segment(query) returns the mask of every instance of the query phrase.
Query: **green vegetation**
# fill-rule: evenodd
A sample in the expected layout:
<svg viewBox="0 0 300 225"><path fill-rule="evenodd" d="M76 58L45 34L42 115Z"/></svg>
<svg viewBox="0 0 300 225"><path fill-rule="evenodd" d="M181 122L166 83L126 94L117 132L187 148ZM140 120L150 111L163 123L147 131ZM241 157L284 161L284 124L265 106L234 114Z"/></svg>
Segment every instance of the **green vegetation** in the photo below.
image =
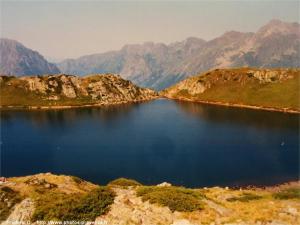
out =
<svg viewBox="0 0 300 225"><path fill-rule="evenodd" d="M84 97L84 96L72 99L60 95L60 99L54 101L48 99L50 95L49 93L43 94L35 92L29 91L23 87L25 87L27 82L20 80L11 78L13 79L12 85L1 84L0 89L0 98L1 106L12 106L23 107L25 108L29 106L35 106L39 107L46 106L65 106L63 105L72 106L92 104L96 104L96 101L91 99L90 97Z"/></svg>
<svg viewBox="0 0 300 225"><path fill-rule="evenodd" d="M178 94L179 96L184 97L188 97L186 98L190 97L190 95L187 89L183 89L179 91Z"/></svg>
<svg viewBox="0 0 300 225"><path fill-rule="evenodd" d="M22 198L19 193L8 187L3 186L5 187L0 187L0 222L5 220L10 214L14 206L22 200Z"/></svg>
<svg viewBox="0 0 300 225"><path fill-rule="evenodd" d="M71 225L79 225L74 222L94 221L101 215L110 224L115 224L117 220L125 224L139 224L146 211L148 224L170 224L178 217L176 212L183 212L182 216L194 224L211 224L218 220L225 224L233 223L238 224L243 223L248 224L265 223L275 221L281 221L286 224L300 224L297 219L297 214L300 210L299 200L300 187L298 181L274 187L264 188L255 188L238 190L234 189L217 187L198 189L191 189L173 186L136 186L130 190L125 186L137 182L123 178L111 182L121 184L117 186L111 185L101 187L76 177L45 173L30 176L7 178L8 182L0 186L0 223L8 218L16 205L23 199L31 199L35 205L30 207L33 211L31 222L41 221L69 221ZM116 194L121 201L114 201ZM149 207L149 203L154 204Z"/></svg>
<svg viewBox="0 0 300 225"><path fill-rule="evenodd" d="M264 71L262 70L244 68L216 70L194 77L188 78L186 86L180 86L180 88L176 85L165 90L162 93L167 96L169 91L172 90L172 95L171 97L180 99L181 98L197 101L201 101L214 102L263 107L268 107L280 109L284 108L292 110L296 110L300 111L299 91L300 87L300 71L295 69L293 70L284 70L280 76L280 69L270 70L269 74L276 73L278 74L274 77L270 77L268 82L259 80L258 78L253 75L255 73L248 71ZM203 93L196 94L192 94L193 85L197 87L199 83L207 88ZM264 77L263 74L261 80Z"/></svg>
<svg viewBox="0 0 300 225"><path fill-rule="evenodd" d="M227 201L233 202L238 201L243 202L247 202L249 201L262 199L262 196L256 195L257 194L247 193L243 193L241 196L228 198Z"/></svg>
<svg viewBox="0 0 300 225"><path fill-rule="evenodd" d="M72 179L75 183L80 184L84 182L84 180L80 178L75 176L71 176Z"/></svg>
<svg viewBox="0 0 300 225"><path fill-rule="evenodd" d="M169 207L170 211L174 211L189 212L203 209L203 204L201 200L204 196L203 194L196 190L189 189L181 187L166 187L148 186L144 186L137 189L137 195L142 197L142 201L148 201L148 199L150 203L155 203L164 206Z"/></svg>
<svg viewBox="0 0 300 225"><path fill-rule="evenodd" d="M69 221L73 220L82 221L94 221L96 217L106 213L108 210L110 205L113 203L115 195L113 191L106 187L100 187L91 191L84 195L80 194L66 194L61 192L55 191L46 191L43 195L39 195L36 199L35 211L32 218L32 221L43 220L52 220Z"/></svg>
<svg viewBox="0 0 300 225"><path fill-rule="evenodd" d="M274 194L273 195L274 198L279 199L285 200L288 199L300 199L300 188L289 188L278 192Z"/></svg>
<svg viewBox="0 0 300 225"><path fill-rule="evenodd" d="M241 87L239 83L231 81L229 85L221 85L216 88L212 88L207 90L203 93L195 98L199 99L198 100L226 102L238 104L244 104L257 106L272 107L281 108L300 109L299 98L300 79L298 75L295 79L291 79L281 83L271 83L261 84L257 82L249 83Z"/></svg>
<svg viewBox="0 0 300 225"><path fill-rule="evenodd" d="M138 87L129 81L123 79L119 76L109 74L93 75L94 76L79 77L68 75L42 76L18 77L0 76L0 105L4 108L33 108L37 109L42 108L56 108L78 106L86 106L114 104L118 104L137 100L152 99L158 95L153 91Z"/></svg>
<svg viewBox="0 0 300 225"><path fill-rule="evenodd" d="M116 179L108 183L109 186L121 186L125 187L132 186L141 186L142 184L132 179L123 178L119 178L117 179Z"/></svg>

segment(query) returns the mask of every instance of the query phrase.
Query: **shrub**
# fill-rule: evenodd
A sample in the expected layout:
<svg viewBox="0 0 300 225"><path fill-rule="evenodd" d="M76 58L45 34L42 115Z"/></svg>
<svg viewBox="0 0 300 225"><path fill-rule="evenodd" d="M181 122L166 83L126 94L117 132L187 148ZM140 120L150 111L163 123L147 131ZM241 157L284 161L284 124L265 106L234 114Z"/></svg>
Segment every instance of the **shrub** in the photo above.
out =
<svg viewBox="0 0 300 225"><path fill-rule="evenodd" d="M142 184L132 179L123 178L119 178L117 179L116 179L108 183L109 186L121 186L125 187L132 186L141 186Z"/></svg>
<svg viewBox="0 0 300 225"><path fill-rule="evenodd" d="M80 178L75 176L71 176L72 179L75 183L80 184L84 182L84 180Z"/></svg>
<svg viewBox="0 0 300 225"><path fill-rule="evenodd" d="M94 221L96 217L106 213L109 209L109 206L113 203L115 195L111 190L106 187L99 187L84 195L80 194L67 194L60 192L55 191L51 191L37 199L36 200L36 207L32 219L33 222L39 220L44 220L48 221L50 220L69 221L73 220L80 221Z"/></svg>
<svg viewBox="0 0 300 225"><path fill-rule="evenodd" d="M15 205L21 201L22 199L19 193L8 187L5 186L0 188L0 222L6 220ZM6 199L8 200L5 200Z"/></svg>
<svg viewBox="0 0 300 225"><path fill-rule="evenodd" d="M188 90L187 89L183 89L179 91L178 91L177 95L180 96L186 97L190 97L191 96Z"/></svg>
<svg viewBox="0 0 300 225"><path fill-rule="evenodd" d="M283 190L274 194L273 195L274 198L279 199L300 199L300 188L290 188Z"/></svg>
<svg viewBox="0 0 300 225"><path fill-rule="evenodd" d="M250 79L251 78L255 76L251 73L247 73L247 75Z"/></svg>
<svg viewBox="0 0 300 225"><path fill-rule="evenodd" d="M204 196L198 191L181 187L160 187L155 186L151 187L142 187L138 188L137 193L138 196L141 196L143 201L149 200L150 203L155 203L160 205L169 207L172 212L177 211L185 212L189 212L202 209L203 208L203 204L201 200Z"/></svg>
<svg viewBox="0 0 300 225"><path fill-rule="evenodd" d="M257 200L262 198L261 196L250 193L243 193L241 196L228 198L227 201L234 202L234 201L247 202L253 200Z"/></svg>
<svg viewBox="0 0 300 225"><path fill-rule="evenodd" d="M31 185L36 187L39 188L43 189L44 188L50 189L57 188L57 185L46 181L45 179L34 178L30 178L25 181L25 184Z"/></svg>

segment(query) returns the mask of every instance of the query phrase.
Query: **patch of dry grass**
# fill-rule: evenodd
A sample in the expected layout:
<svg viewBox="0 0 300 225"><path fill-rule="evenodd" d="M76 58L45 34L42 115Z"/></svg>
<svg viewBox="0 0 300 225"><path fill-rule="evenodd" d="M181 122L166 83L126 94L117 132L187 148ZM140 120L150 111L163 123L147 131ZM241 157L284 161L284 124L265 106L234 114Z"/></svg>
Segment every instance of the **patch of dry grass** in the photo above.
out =
<svg viewBox="0 0 300 225"><path fill-rule="evenodd" d="M273 197L276 199L286 200L289 199L300 199L300 187L296 188L298 187L292 187L294 188L289 188L285 189L273 194Z"/></svg>
<svg viewBox="0 0 300 225"><path fill-rule="evenodd" d="M203 209L204 204L201 200L205 197L198 191L181 187L172 187L174 186L168 187L148 186L144 186L137 189L137 195L142 197L142 201L148 201L151 203L155 203L163 206L167 206L172 211L189 212Z"/></svg>
<svg viewBox="0 0 300 225"><path fill-rule="evenodd" d="M0 222L5 220L8 217L12 210L14 206L22 200L22 198L20 194L9 187L3 186L4 187L0 187Z"/></svg>
<svg viewBox="0 0 300 225"><path fill-rule="evenodd" d="M119 178L117 179L116 179L108 183L108 186L119 186L123 187L134 186L141 186L142 184L132 179L124 178Z"/></svg>
<svg viewBox="0 0 300 225"><path fill-rule="evenodd" d="M215 70L192 77L187 79L193 84L198 83L205 84L209 86L203 93L193 95L189 93L188 88L190 87L183 87L179 88L175 85L161 92L164 95L168 96L167 92L172 93L172 98L183 98L195 101L201 101L216 102L243 105L279 108L279 109L284 108L295 110L300 110L299 92L300 86L300 70L287 70L286 72L292 78L271 82L261 82L255 77L249 75L248 70L256 70L258 69L239 68L229 69Z"/></svg>
<svg viewBox="0 0 300 225"><path fill-rule="evenodd" d="M113 203L115 195L113 191L106 187L99 187L85 194L67 194L57 191L47 191L35 199L35 210L32 219L33 222L38 220L47 221L55 220L64 221L94 221L96 217L105 214L109 210L109 206Z"/></svg>

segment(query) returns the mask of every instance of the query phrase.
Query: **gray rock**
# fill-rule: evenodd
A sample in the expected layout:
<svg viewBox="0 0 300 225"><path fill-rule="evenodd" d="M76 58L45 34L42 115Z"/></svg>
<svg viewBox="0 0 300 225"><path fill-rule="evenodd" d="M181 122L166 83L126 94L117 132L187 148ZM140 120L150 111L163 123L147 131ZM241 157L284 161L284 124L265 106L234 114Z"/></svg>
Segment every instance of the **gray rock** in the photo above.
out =
<svg viewBox="0 0 300 225"><path fill-rule="evenodd" d="M169 183L165 182L162 183L157 185L157 186L162 187L166 187L173 186Z"/></svg>

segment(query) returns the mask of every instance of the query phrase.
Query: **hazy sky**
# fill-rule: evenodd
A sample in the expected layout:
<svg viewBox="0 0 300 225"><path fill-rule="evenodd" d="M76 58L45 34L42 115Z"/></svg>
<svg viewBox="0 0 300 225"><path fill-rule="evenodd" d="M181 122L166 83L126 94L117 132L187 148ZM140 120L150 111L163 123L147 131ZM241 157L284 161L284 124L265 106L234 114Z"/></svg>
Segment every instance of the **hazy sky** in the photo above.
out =
<svg viewBox="0 0 300 225"><path fill-rule="evenodd" d="M208 40L216 37L229 30L246 31L255 31L270 20L274 18L290 22L299 22L299 1L273 1L247 1L243 0L237 1L153 1L65 1L47 1L43 0L37 1L1 1L1 37L11 38L19 41L28 47L38 51L43 55L60 59L119 49L125 44L142 43L148 41L168 43L183 40L191 36L199 37Z"/></svg>

